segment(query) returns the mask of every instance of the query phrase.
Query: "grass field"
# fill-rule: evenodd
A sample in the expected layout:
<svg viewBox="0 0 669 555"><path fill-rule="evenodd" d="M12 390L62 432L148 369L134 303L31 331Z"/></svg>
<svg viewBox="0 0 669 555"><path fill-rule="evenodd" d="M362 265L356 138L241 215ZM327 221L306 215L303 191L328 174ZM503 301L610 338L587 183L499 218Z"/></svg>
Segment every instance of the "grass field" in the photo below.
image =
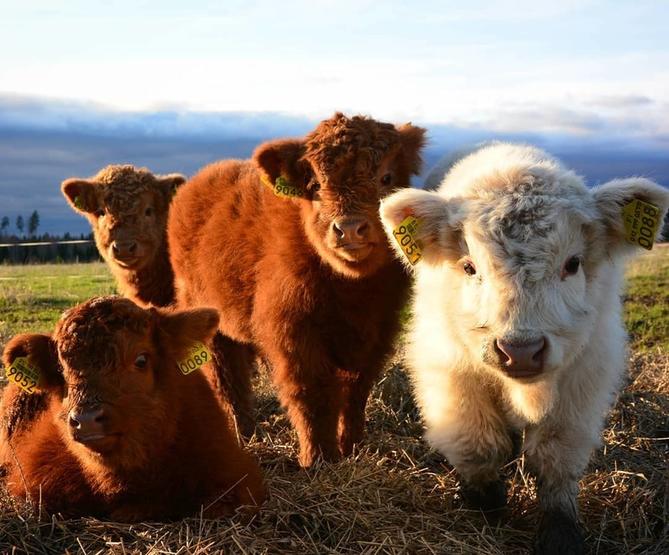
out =
<svg viewBox="0 0 669 555"><path fill-rule="evenodd" d="M459 509L454 471L421 440L421 424L401 366L401 348L374 392L368 408L367 441L356 455L336 464L305 471L295 466L296 440L262 373L256 380L258 423L249 447L260 459L272 497L251 523L238 518L213 522L194 517L175 523L125 525L89 519L67 520L36 516L0 495L0 552L57 553L361 553L483 553L490 555L528 552L537 518L533 481L523 472L523 457L507 466L511 494L509 514L498 524L490 526L480 514ZM631 336L630 376L605 428L603 447L595 453L581 485L580 505L590 553L669 553L669 466L669 247L641 256L630 269L625 302L627 323ZM103 264L57 266L0 267L0 348L12 334L22 331L49 331L63 309L91 296L113 292L113 282Z"/></svg>

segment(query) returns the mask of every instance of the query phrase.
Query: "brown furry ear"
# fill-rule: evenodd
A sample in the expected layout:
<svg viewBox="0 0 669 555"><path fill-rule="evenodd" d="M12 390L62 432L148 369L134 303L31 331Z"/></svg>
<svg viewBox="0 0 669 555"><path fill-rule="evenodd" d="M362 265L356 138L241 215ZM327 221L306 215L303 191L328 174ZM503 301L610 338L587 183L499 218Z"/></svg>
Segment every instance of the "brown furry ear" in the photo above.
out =
<svg viewBox="0 0 669 555"><path fill-rule="evenodd" d="M20 357L26 357L31 365L39 369L39 379L38 388L43 390L58 389L62 387L64 382L59 365L56 346L51 336L43 334L22 334L14 337L7 343L3 355L3 364L7 369Z"/></svg>
<svg viewBox="0 0 669 555"><path fill-rule="evenodd" d="M169 200L175 195L179 187L187 181L186 177L180 174L175 173L162 176L157 176L156 179L165 197Z"/></svg>
<svg viewBox="0 0 669 555"><path fill-rule="evenodd" d="M267 142L259 146L255 151L253 155L254 162L270 183L274 184L279 176L286 178L292 186L302 188L305 183L306 171L308 163L302 160L305 150L305 144L303 140L286 139Z"/></svg>
<svg viewBox="0 0 669 555"><path fill-rule="evenodd" d="M161 309L152 309L158 320L158 325L163 341L163 346L169 350L171 356L177 361L183 360L196 343L208 343L217 330L220 318L217 310L209 308L199 308L182 311L172 311Z"/></svg>
<svg viewBox="0 0 669 555"><path fill-rule="evenodd" d="M426 129L414 126L410 124L406 124L397 128L400 135L401 149L400 155L402 158L407 171L410 174L419 175L422 164L421 152L426 142L425 133L426 135Z"/></svg>
<svg viewBox="0 0 669 555"><path fill-rule="evenodd" d="M93 213L99 209L95 187L95 182L77 178L71 178L62 182L61 191L71 206L78 212L84 214Z"/></svg>

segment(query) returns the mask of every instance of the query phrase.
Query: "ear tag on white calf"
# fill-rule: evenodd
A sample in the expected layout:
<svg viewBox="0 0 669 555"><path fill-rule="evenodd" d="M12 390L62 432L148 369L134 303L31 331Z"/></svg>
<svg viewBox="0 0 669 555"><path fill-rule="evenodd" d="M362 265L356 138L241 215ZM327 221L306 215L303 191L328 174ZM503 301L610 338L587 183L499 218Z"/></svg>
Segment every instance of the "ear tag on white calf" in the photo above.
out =
<svg viewBox="0 0 669 555"><path fill-rule="evenodd" d="M660 224L660 212L658 207L654 205L638 199L634 199L623 207L623 220L626 238L629 242L642 247L648 250L652 249L656 234Z"/></svg>
<svg viewBox="0 0 669 555"><path fill-rule="evenodd" d="M422 250L419 243L416 239L416 232L420 221L415 217L411 215L403 220L400 224L393 229L393 235L409 262L414 266L422 257Z"/></svg>
<svg viewBox="0 0 669 555"><path fill-rule="evenodd" d="M31 363L27 357L17 357L5 371L6 376L9 381L14 383L23 390L30 394L35 393L39 383L40 377L40 372L39 368Z"/></svg>
<svg viewBox="0 0 669 555"><path fill-rule="evenodd" d="M276 196L280 197L289 198L302 197L303 193L300 188L290 184L290 182L285 177L280 175L276 178L275 183L271 183L268 177L263 173L261 173L261 181L270 188Z"/></svg>
<svg viewBox="0 0 669 555"><path fill-rule="evenodd" d="M186 358L178 363L178 367L182 374L187 375L193 372L212 360L212 354L203 343L198 342L193 345Z"/></svg>

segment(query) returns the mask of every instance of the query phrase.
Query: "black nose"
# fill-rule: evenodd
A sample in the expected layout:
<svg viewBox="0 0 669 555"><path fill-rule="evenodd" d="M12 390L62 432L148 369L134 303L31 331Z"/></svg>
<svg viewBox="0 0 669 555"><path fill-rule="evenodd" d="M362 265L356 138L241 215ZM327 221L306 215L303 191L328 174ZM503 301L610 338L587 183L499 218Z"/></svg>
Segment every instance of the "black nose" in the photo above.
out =
<svg viewBox="0 0 669 555"><path fill-rule="evenodd" d="M116 258L122 259L134 256L137 250L137 241L115 241L111 244L113 253Z"/></svg>
<svg viewBox="0 0 669 555"><path fill-rule="evenodd" d="M79 407L72 409L69 414L69 424L72 429L77 431L79 435L84 436L95 435L104 433L104 429L105 413L104 408L100 405L92 405L94 406Z"/></svg>
<svg viewBox="0 0 669 555"><path fill-rule="evenodd" d="M343 242L354 241L361 241L366 240L369 232L369 222L367 219L358 217L347 217L333 221L332 228L337 238Z"/></svg>
<svg viewBox="0 0 669 555"><path fill-rule="evenodd" d="M535 339L523 341L515 341L500 339L495 339L495 350L502 366L506 373L513 377L524 377L539 374L543 369L544 359L544 355L546 348L546 341L544 337L540 337Z"/></svg>

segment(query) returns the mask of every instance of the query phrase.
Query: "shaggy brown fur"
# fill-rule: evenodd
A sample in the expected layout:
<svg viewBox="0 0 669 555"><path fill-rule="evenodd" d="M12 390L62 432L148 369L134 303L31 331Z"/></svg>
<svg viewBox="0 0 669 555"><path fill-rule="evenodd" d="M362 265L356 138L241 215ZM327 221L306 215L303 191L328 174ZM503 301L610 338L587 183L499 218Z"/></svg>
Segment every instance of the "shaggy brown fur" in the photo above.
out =
<svg viewBox="0 0 669 555"><path fill-rule="evenodd" d="M224 161L207 166L178 192L171 209L168 228L172 264L176 275L177 301L180 306L215 306L223 313L219 330L236 342L250 344L270 363L281 400L300 438L300 464L310 466L318 455L331 460L350 453L363 436L365 403L398 331L398 312L405 302L409 280L401 265L392 258L378 216L379 199L398 187L409 187L410 175L418 172L425 130L408 125L396 127L359 116L350 118L338 113L301 140L279 140L263 144L256 150L252 161ZM263 181L274 183L280 176L301 192L301 198L279 198ZM249 369L238 366L238 379L247 382Z"/></svg>
<svg viewBox="0 0 669 555"><path fill-rule="evenodd" d="M186 179L180 175L156 176L144 168L138 169L130 165L111 165L104 168L93 178L87 180L76 178L66 180L62 185L63 194L74 209L87 217L91 224L99 251L114 274L120 293L142 306L168 306L174 302L174 278L167 250L166 226L170 202L176 190ZM235 345L217 333L211 346L216 360L204 370L214 385L223 408L236 423L241 433L247 436L253 432L252 402L247 392L249 385L232 380L223 368L236 368L240 359L245 364L253 359L253 352L248 347ZM136 243L134 252L128 251L132 243Z"/></svg>
<svg viewBox="0 0 669 555"><path fill-rule="evenodd" d="M49 408L14 431L12 438L0 434L0 463L8 467L7 488L17 498L27 497L48 511L74 516L90 515L124 521L175 519L192 514L202 508L208 518L230 514L240 505L258 505L265 497L260 468L238 445L204 375L197 371L184 377L177 368L195 342L209 340L216 330L219 315L211 308L180 312L139 308L127 299L111 297L93 299L64 313L52 336L28 334L14 337L5 348L4 361L8 366L18 357L25 356L41 370L40 387ZM11 383L4 391L0 413L13 404L18 387Z"/></svg>
<svg viewBox="0 0 669 555"><path fill-rule="evenodd" d="M166 226L168 212L171 199L178 186L185 182L185 178L177 173L158 177L145 168L136 168L130 165L110 165L99 171L97 175L89 179L70 178L62 183L62 192L74 210L85 216L90 222L98 249L114 274L120 293L141 305L167 306L174 300L173 275L167 251Z"/></svg>

